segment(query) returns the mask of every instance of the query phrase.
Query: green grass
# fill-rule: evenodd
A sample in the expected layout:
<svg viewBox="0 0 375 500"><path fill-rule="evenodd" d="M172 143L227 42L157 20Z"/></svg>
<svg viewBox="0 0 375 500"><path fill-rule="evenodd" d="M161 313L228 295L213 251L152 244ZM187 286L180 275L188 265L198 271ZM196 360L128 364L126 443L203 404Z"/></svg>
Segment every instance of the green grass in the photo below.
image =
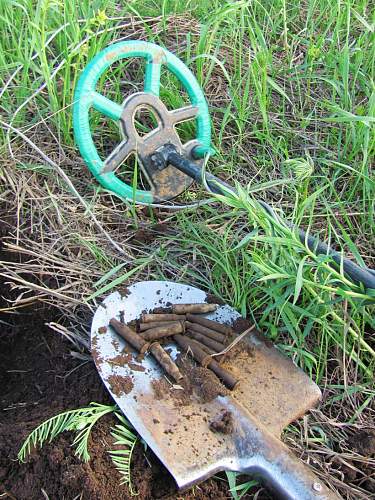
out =
<svg viewBox="0 0 375 500"><path fill-rule="evenodd" d="M347 414L347 422L358 423L374 403L373 369L375 360L373 306L374 295L346 278L327 258L314 256L286 226L272 223L255 198L267 199L282 216L334 243L358 263L375 267L374 207L375 187L372 165L375 151L374 14L370 0L307 0L303 2L280 0L224 2L216 0L162 1L137 0L123 4L120 10L112 1L65 1L0 0L0 75L2 119L30 135L47 121L67 152L74 149L71 108L75 84L82 69L99 50L128 33L120 29L129 14L137 17L135 37L141 36L172 49L192 68L208 97L213 123L213 143L218 153L209 161L209 169L223 178L251 187L236 197L225 197L217 204L169 216L176 237L161 238L153 248L154 258L146 264L150 276L169 277L193 282L218 295L257 322L260 328L334 397L326 399L323 410L336 412L336 404L347 405L356 394L356 403ZM140 86L143 73L142 66L126 73L138 81L123 81L121 68L115 67L100 83L102 92L121 103L124 93ZM108 257L100 242L73 235L74 239L89 251L111 283L99 289L104 294L118 278L109 270L118 264L121 277L131 275L131 270ZM118 129L95 114L92 121L96 138L102 149L118 140ZM174 78L163 73L161 95L171 108L182 106L185 97ZM53 172L26 159L17 168L34 173L43 182L53 183ZM135 207L122 207L118 200L114 202L136 228L142 217ZM168 22L169 16L186 12L188 17L184 28ZM194 125L184 124L180 132L185 140L194 136ZM14 136L3 131L0 139L3 153ZM98 193L94 183L87 188L86 196L97 201ZM162 16L157 20L147 20L147 16ZM232 492L237 491L231 477Z"/></svg>

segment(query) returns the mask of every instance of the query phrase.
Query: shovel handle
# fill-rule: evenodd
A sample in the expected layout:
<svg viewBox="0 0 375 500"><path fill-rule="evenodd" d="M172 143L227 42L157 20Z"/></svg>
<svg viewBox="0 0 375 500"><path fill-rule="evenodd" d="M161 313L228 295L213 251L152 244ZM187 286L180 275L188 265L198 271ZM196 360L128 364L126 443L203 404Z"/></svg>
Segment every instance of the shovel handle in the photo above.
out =
<svg viewBox="0 0 375 500"><path fill-rule="evenodd" d="M278 455L272 463L255 465L244 468L238 472L247 473L258 478L277 494L279 498L290 500L342 500L342 497L332 491L304 464L299 460L294 457L283 455Z"/></svg>
<svg viewBox="0 0 375 500"><path fill-rule="evenodd" d="M240 432L235 432L235 440L240 466L235 469L239 472L252 475L258 477L277 493L278 497L289 500L337 500L343 498L331 490L313 473L311 469L300 460L277 438L256 422L245 418L240 425Z"/></svg>

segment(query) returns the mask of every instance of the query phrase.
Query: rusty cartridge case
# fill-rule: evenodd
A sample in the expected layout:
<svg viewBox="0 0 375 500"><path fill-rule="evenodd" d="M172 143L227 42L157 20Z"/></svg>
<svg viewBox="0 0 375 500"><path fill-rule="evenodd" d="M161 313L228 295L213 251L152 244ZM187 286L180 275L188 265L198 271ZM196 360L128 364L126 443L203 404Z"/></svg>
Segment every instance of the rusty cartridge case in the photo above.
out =
<svg viewBox="0 0 375 500"><path fill-rule="evenodd" d="M171 309L172 313L178 314L195 313L199 314L200 313L207 313L215 311L217 308L217 304L199 303L195 303L197 304L173 304L171 305Z"/></svg>
<svg viewBox="0 0 375 500"><path fill-rule="evenodd" d="M206 327L199 324L188 321L186 321L186 326L187 328L195 331L218 342L223 343L226 341L226 335L223 334Z"/></svg>
<svg viewBox="0 0 375 500"><path fill-rule="evenodd" d="M197 341L203 344L212 349L217 353L221 352L225 349L225 345L201 334L190 328L188 330L188 335Z"/></svg>
<svg viewBox="0 0 375 500"><path fill-rule="evenodd" d="M152 341L163 338L167 337L172 336L179 333L183 333L185 329L183 322L180 321L171 323L168 325L161 326L144 331L140 335L144 340L148 341Z"/></svg>
<svg viewBox="0 0 375 500"><path fill-rule="evenodd" d="M166 372L173 377L176 382L180 381L183 377L183 376L176 365L168 354L159 343L153 343L150 347L150 351L155 358Z"/></svg>
<svg viewBox="0 0 375 500"><path fill-rule="evenodd" d="M207 353L202 350L198 344L185 336L178 334L174 336L174 339L179 346L186 352L191 351L193 358L197 361L203 366L207 366L207 365L212 358Z"/></svg>
<svg viewBox="0 0 375 500"><path fill-rule="evenodd" d="M196 343L198 347L206 353L211 356L213 354L218 354L214 350L199 342L192 338L188 337L189 341L193 343ZM216 361L220 362L224 359L225 355L215 355L217 356L211 358L215 360Z"/></svg>
<svg viewBox="0 0 375 500"><path fill-rule="evenodd" d="M166 321L155 321L157 322L144 323L140 323L139 326L139 331L142 332L143 332L150 329L162 326L165 326L173 324L178 322Z"/></svg>
<svg viewBox="0 0 375 500"><path fill-rule="evenodd" d="M120 322L116 318L112 318L109 323L113 327L117 334L118 334L124 339L133 347L139 351L140 353L144 353L149 347L149 343L143 339L128 326Z"/></svg>
<svg viewBox="0 0 375 500"><path fill-rule="evenodd" d="M188 337L188 338L190 342L195 343L205 352L210 355L213 354L218 354L214 350L201 343L190 337ZM214 358L217 359L217 358L218 357Z"/></svg>
<svg viewBox="0 0 375 500"><path fill-rule="evenodd" d="M221 333L226 336L230 336L234 333L230 326L222 324L216 321L211 320L201 316L195 315L187 312L186 317L187 320L193 323L199 324L210 329Z"/></svg>
<svg viewBox="0 0 375 500"><path fill-rule="evenodd" d="M160 321L164 322L173 321L182 321L186 319L185 315L175 314L167 314L169 313L162 314L158 314L151 313L147 314L142 314L141 319L142 323L158 322Z"/></svg>

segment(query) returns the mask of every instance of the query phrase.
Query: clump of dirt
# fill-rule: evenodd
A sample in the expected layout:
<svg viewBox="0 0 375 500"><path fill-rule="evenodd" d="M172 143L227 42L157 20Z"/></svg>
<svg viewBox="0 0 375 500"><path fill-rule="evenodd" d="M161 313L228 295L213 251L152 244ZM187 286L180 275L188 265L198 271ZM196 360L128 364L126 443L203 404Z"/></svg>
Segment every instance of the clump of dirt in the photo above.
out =
<svg viewBox="0 0 375 500"><path fill-rule="evenodd" d="M97 345L92 344L91 353L93 360L98 364L96 365L100 366L104 359L101 355L96 346Z"/></svg>
<svg viewBox="0 0 375 500"><path fill-rule="evenodd" d="M112 365L118 366L122 367L127 366L134 371L143 372L145 371L145 367L139 364L134 361L141 362L144 358L144 354L138 354L136 355L132 353L131 348L127 345L120 354L118 354L112 358L108 359L108 362Z"/></svg>
<svg viewBox="0 0 375 500"><path fill-rule="evenodd" d="M252 326L252 324L250 320L246 318L240 317L237 319L236 319L232 326L233 331L239 334L244 332L246 330Z"/></svg>
<svg viewBox="0 0 375 500"><path fill-rule="evenodd" d="M154 380L151 383L154 393L156 399L160 400L164 399L166 395L171 396L177 406L188 406L193 402L206 403L211 401L218 396L224 396L229 392L212 371L206 368L196 365L194 361L184 356L179 355L176 360L176 363L184 377L177 386L168 383L165 378Z"/></svg>
<svg viewBox="0 0 375 500"><path fill-rule="evenodd" d="M210 369L199 366L189 357L181 354L176 358L176 363L184 377L182 385L187 388L187 394L189 394L189 403L194 396L194 400L203 403L211 401L216 397L220 395L224 395L228 394L228 391L214 373Z"/></svg>
<svg viewBox="0 0 375 500"><path fill-rule="evenodd" d="M212 304L225 305L225 301L221 298L209 293L207 293L206 296L206 303Z"/></svg>
<svg viewBox="0 0 375 500"><path fill-rule="evenodd" d="M226 434L231 434L233 431L233 416L231 412L226 410L220 414L218 418L209 423L209 427L211 431Z"/></svg>
<svg viewBox="0 0 375 500"><path fill-rule="evenodd" d="M171 307L172 303L171 302L167 302L164 306L161 306L153 308L152 311L153 314L167 314L172 312Z"/></svg>
<svg viewBox="0 0 375 500"><path fill-rule="evenodd" d="M129 362L128 364L129 368L133 370L134 371L143 372L145 371L145 367L139 364L133 362Z"/></svg>
<svg viewBox="0 0 375 500"><path fill-rule="evenodd" d="M159 379L155 379L151 381L151 385L153 389L155 399L159 400L163 400L165 396L169 390L170 387L167 381L163 378Z"/></svg>
<svg viewBox="0 0 375 500"><path fill-rule="evenodd" d="M365 457L370 457L375 456L375 429L364 429L357 432L351 436L348 440L348 442L352 449L361 455Z"/></svg>
<svg viewBox="0 0 375 500"><path fill-rule="evenodd" d="M124 350L121 354L119 354L112 358L108 359L108 362L112 365L116 365L122 367L131 363L133 359L133 354L129 353Z"/></svg>
<svg viewBox="0 0 375 500"><path fill-rule="evenodd" d="M129 394L132 390L134 386L133 382L130 376L122 376L114 374L108 377L108 381L110 385L111 390L116 396L120 396L123 394Z"/></svg>
<svg viewBox="0 0 375 500"><path fill-rule="evenodd" d="M107 332L107 327L105 326L103 326L98 329L98 333L103 334Z"/></svg>
<svg viewBox="0 0 375 500"><path fill-rule="evenodd" d="M158 236L167 234L169 230L169 226L164 223L158 223L160 224L155 224L151 226L141 228L136 231L133 236L131 240L132 242L137 243L148 244L153 242Z"/></svg>
<svg viewBox="0 0 375 500"><path fill-rule="evenodd" d="M128 287L121 286L117 288L117 290L120 294L122 298L126 298L131 292Z"/></svg>
<svg viewBox="0 0 375 500"><path fill-rule="evenodd" d="M218 396L223 396L227 395L229 391L226 389L214 373L210 370L206 368L200 367L192 367L190 374L191 380L193 384L195 392L199 395L202 402L210 402Z"/></svg>

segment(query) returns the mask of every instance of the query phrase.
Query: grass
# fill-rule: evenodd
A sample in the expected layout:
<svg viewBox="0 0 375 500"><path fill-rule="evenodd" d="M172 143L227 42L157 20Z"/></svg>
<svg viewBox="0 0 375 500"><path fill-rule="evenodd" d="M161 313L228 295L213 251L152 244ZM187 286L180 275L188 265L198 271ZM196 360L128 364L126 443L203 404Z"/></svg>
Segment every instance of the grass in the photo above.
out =
<svg viewBox="0 0 375 500"><path fill-rule="evenodd" d="M369 0L306 0L302 3L279 0L225 2L200 0L156 2L137 0L120 7L110 1L0 1L0 25L3 36L0 41L1 119L22 131L59 163L85 201L84 206L56 170L47 166L14 134L4 127L0 137L3 156L1 201L15 214L15 229L6 241L8 250L25 254L35 280L28 279L17 262L3 264L3 274L21 290L17 308L41 299L59 306L77 333L81 328L81 307L94 307L97 299L127 279L161 278L192 282L222 297L252 320L319 384L325 393L321 409L287 430L284 438L304 458L313 456L316 466L348 499L370 494L363 460L344 446L351 432L373 425L374 387L373 294L349 280L324 257L315 257L286 226L273 224L255 198L264 199L289 221L317 234L360 264L374 268L374 180L372 168L375 147L374 16ZM236 198L228 196L195 210L173 212L148 210L124 203L98 187L80 161L73 142L71 108L76 79L89 60L110 42L127 38L142 38L168 47L192 68L208 97L213 125L213 144L218 151L207 167L222 178L250 187ZM124 70L115 66L100 84L102 92L121 103L125 94L140 88L143 65L129 65ZM96 114L92 121L99 150L104 154L120 139L116 127ZM186 98L173 77L163 72L161 95L170 107L180 107ZM170 229L167 235L154 235L156 241L142 245L131 239L139 228L147 228L158 221ZM330 453L352 462L359 471L355 482L348 482ZM47 267L49 275L58 277L59 287L52 289L38 276ZM181 134L185 140L194 136L193 124L183 124ZM189 202L206 195L194 190L184 198ZM230 477L231 493L245 490L236 486ZM122 256L111 241L126 251Z"/></svg>

